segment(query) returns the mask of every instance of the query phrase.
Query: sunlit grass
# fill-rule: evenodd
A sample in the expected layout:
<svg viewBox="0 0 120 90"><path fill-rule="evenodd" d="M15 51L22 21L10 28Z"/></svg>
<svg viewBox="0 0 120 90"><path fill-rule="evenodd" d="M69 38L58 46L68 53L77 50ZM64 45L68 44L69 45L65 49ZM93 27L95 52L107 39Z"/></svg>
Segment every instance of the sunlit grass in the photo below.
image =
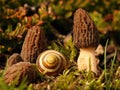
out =
<svg viewBox="0 0 120 90"><path fill-rule="evenodd" d="M104 90L109 90L113 89L116 90L120 89L120 71L120 67L116 68L113 67L115 67L115 63L117 51L116 50L114 56L111 61L111 65L108 69L106 62L106 55L107 57L106 51L108 43L108 41L107 41L105 46L104 61L104 68L99 76L97 76L93 73L89 71L90 72L79 71L77 70L77 66L75 61L72 60L70 64L72 64L72 66L70 66L62 73L55 77L49 76L50 77L43 75L45 76L40 75L38 76L43 76L40 78L43 78L41 82L39 82L39 84L44 82L45 84L44 83L43 87L38 87L38 90L40 89L43 90L74 90ZM33 90L35 83L32 84L32 83L28 85L25 81L23 78L23 81L19 86L14 85L16 84L9 85L5 84L3 80L3 72L5 71L1 71L0 76L0 90L29 90ZM55 46L58 48L60 47ZM115 70L116 69L118 70Z"/></svg>
<svg viewBox="0 0 120 90"><path fill-rule="evenodd" d="M110 2L107 0L96 0L94 1L88 0L82 1L84 0L69 0L71 1L63 0L24 0L26 1L18 0L20 1L16 0L7 1L7 3L6 4L6 0L1 0L0 3L0 35L0 54L11 54L17 51L18 52L20 53L20 51L26 30L26 29L31 27L41 21L45 23L43 26L46 31L46 33L50 33L54 34L52 30L50 30L50 25L51 27L52 25L55 29L63 33L69 30L70 32L72 29L72 24L73 14L76 9L80 7L83 8L88 11L93 20L94 20L97 27L100 33L101 41L104 46L105 43L106 42L103 58L100 62L100 65L102 60L104 63L104 67L100 67L102 73L98 76L96 76L91 72L78 71L77 68L76 60L79 53L75 47L72 41L72 39L70 41L66 42L66 45L61 44L61 40L60 42L58 38L51 43L49 44L47 49L53 49L58 51L64 54L69 62L70 62L66 70L65 69L62 73L55 77L50 76L48 77L45 75L37 75L42 79L41 82L34 83L30 83L28 86L27 82L23 79L23 82L18 86L14 85L16 84L8 85L6 84L3 79L3 74L6 68L4 70L0 71L0 90L34 90L34 85L39 84L40 84L40 87L38 87L38 90L120 90L120 67L118 63L116 63L116 61L117 51L115 51L113 58L107 62L107 52L108 40L106 41L107 36L113 36L111 37L113 38L110 37L110 42L119 41L120 37L119 38L120 31L119 27L120 17L119 3L118 0L111 0ZM21 10L19 10L20 7L24 8L24 4L28 4L29 6L29 10L32 6L34 10L34 8L38 8L38 10L36 10L35 15L33 14L29 16L28 13L26 15L22 15ZM109 62L110 66L106 64ZM42 4L44 8L42 8L41 9ZM42 13L40 10L42 9ZM49 15L48 13L47 11L49 11ZM18 14L16 13L20 13L20 15ZM110 33L113 35L109 35ZM110 18L109 16L110 13ZM13 16L15 17L10 17ZM72 34L71 37L72 38Z"/></svg>

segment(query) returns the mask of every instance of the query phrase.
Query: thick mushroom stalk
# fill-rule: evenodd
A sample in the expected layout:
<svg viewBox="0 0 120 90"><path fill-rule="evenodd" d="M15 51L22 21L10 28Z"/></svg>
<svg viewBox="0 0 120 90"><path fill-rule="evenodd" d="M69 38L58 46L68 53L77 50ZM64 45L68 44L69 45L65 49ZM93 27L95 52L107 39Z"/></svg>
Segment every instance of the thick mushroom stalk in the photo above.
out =
<svg viewBox="0 0 120 90"><path fill-rule="evenodd" d="M89 71L93 71L96 75L98 72L97 65L99 64L99 60L100 59L96 58L95 53L95 49L93 48L81 48L80 50L80 54L77 61L78 67L79 70L82 71L80 70L85 70L89 72Z"/></svg>
<svg viewBox="0 0 120 90"><path fill-rule="evenodd" d="M80 70L92 71L97 74L99 72L97 68L97 66L99 62L100 61L96 58L95 54L96 55L95 51L96 52L95 48L96 49L99 43L99 34L97 28L94 23L93 21L86 11L80 8L81 9L76 10L76 12L74 14L74 18L73 33L73 40L75 45L79 50L80 48L80 54L77 61L78 67L79 70L82 71Z"/></svg>

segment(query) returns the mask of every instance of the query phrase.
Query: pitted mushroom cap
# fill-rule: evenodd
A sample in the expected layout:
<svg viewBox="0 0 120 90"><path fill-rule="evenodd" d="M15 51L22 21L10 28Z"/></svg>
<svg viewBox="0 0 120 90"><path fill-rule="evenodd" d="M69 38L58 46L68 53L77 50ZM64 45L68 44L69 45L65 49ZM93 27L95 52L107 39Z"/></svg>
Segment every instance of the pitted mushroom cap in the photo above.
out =
<svg viewBox="0 0 120 90"><path fill-rule="evenodd" d="M28 31L26 36L22 47L21 54L20 54L24 61L27 62L35 63L38 55L43 51L46 49L47 45L47 39L44 32L43 28L40 26L36 26L38 25L31 27Z"/></svg>
<svg viewBox="0 0 120 90"><path fill-rule="evenodd" d="M81 9L76 10L76 12L74 14L74 18L73 33L73 40L75 44L75 45L78 49L82 48L91 47L97 47L97 46L99 43L99 34L97 28L94 23L93 21L86 11L80 8Z"/></svg>
<svg viewBox="0 0 120 90"><path fill-rule="evenodd" d="M8 59L7 62L7 67L12 66L14 64L18 63L19 62L23 62L23 60L21 56L17 53L12 54Z"/></svg>
<svg viewBox="0 0 120 90"><path fill-rule="evenodd" d="M22 81L22 80L26 78L26 79L28 83L28 84L35 81L37 76L36 70L34 66L32 66L34 65L28 62L20 62L18 63L17 63L7 68L5 72L4 73L3 78L6 84L7 83L9 85L13 84L14 82L15 85L19 85Z"/></svg>

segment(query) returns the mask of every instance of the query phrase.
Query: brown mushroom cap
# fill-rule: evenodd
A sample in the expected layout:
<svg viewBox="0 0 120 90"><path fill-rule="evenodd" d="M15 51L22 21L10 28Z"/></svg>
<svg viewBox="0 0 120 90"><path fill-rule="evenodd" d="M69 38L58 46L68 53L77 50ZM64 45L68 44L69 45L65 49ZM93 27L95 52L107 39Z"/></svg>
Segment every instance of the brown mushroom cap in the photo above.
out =
<svg viewBox="0 0 120 90"><path fill-rule="evenodd" d="M18 63L17 63L7 68L5 72L4 73L3 77L5 82L10 85L10 84L15 83L15 85L19 85L22 81L22 80L26 78L27 82L29 83L34 82L37 76L37 74L35 68L31 63L27 62L20 62Z"/></svg>
<svg viewBox="0 0 120 90"><path fill-rule="evenodd" d="M76 10L76 12L74 14L74 18L73 33L73 40L75 44L76 47L79 48L93 47L97 47L97 46L99 42L99 34L97 28L94 23L93 21L86 11L80 8L81 9Z"/></svg>
<svg viewBox="0 0 120 90"><path fill-rule="evenodd" d="M11 66L16 63L21 62L23 61L22 57L17 53L12 54L10 57L9 57L7 61L7 65L8 67Z"/></svg>
<svg viewBox="0 0 120 90"><path fill-rule="evenodd" d="M44 31L42 28L43 27L38 26L35 26L31 27L28 31L26 36L22 47L21 54L20 54L24 61L27 62L35 63L38 55L43 51L46 49L47 44L47 40L45 36Z"/></svg>

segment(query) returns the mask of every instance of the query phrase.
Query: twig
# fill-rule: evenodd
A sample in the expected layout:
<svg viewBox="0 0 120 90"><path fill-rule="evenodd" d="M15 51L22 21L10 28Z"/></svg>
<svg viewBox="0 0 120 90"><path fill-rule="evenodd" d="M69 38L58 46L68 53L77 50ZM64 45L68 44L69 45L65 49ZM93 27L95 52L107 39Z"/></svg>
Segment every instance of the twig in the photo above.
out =
<svg viewBox="0 0 120 90"><path fill-rule="evenodd" d="M50 29L53 34L57 37L61 39L64 39L65 37L66 36L61 34L51 25L50 24L51 29Z"/></svg>

